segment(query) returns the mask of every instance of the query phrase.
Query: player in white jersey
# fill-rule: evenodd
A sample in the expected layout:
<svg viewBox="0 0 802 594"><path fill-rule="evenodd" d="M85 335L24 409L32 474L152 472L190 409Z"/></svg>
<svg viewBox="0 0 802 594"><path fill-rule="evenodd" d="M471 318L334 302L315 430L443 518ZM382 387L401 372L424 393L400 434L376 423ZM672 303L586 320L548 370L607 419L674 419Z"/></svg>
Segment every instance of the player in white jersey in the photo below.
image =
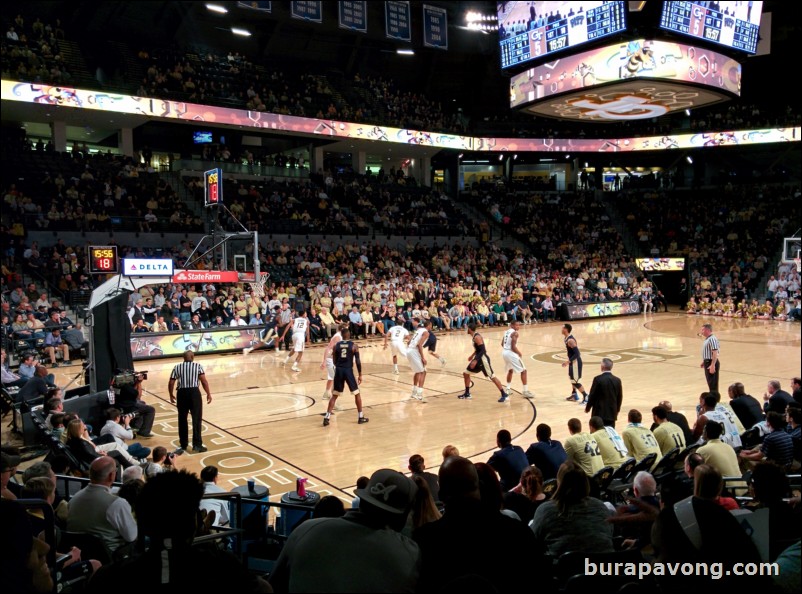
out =
<svg viewBox="0 0 802 594"><path fill-rule="evenodd" d="M287 332L292 328L292 336L293 350L287 355L282 364L284 367L295 354L296 359L291 368L295 372L301 371L299 364L303 356L305 342L310 339L311 326L307 317L306 311L303 311L299 316L294 319L292 324L287 326L282 334L281 341L283 341Z"/></svg>
<svg viewBox="0 0 802 594"><path fill-rule="evenodd" d="M324 357L320 367L322 371L324 368L327 373L327 381L322 399L326 400L330 399L332 395L331 393L335 372L335 368L333 358L333 350L337 343L343 340L341 332L342 327L338 325L336 333L331 338L324 352Z"/></svg>
<svg viewBox="0 0 802 594"><path fill-rule="evenodd" d="M423 389L426 373L426 360L424 354L424 345L428 337L429 332L425 326L421 326L419 318L412 318L412 323L414 331L409 343L407 351L407 359L413 372L413 386L411 397L423 401ZM431 319L424 322L431 327Z"/></svg>
<svg viewBox="0 0 802 594"><path fill-rule="evenodd" d="M535 395L528 390L527 381L527 371L522 359L522 354L517 345L517 342L519 337L520 321L514 320L504 334L502 340L502 357L505 363L507 374L507 393L511 393L511 385L513 373L520 373L523 386L522 395L526 398L533 399Z"/></svg>
<svg viewBox="0 0 802 594"><path fill-rule="evenodd" d="M394 367L393 372L395 375L399 375L398 362L398 356L400 355L406 358L407 354L407 348L406 343L410 336L408 331L403 325L403 323L399 323L388 330L384 337L384 343L383 347L386 351L389 342L391 348L393 364Z"/></svg>

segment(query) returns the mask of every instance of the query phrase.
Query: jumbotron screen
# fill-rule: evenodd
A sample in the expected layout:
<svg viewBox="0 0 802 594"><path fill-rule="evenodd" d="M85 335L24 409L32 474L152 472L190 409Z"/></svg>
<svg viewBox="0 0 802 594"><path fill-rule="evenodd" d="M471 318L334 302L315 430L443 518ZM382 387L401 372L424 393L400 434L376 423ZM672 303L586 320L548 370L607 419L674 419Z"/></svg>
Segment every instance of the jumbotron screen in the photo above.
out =
<svg viewBox="0 0 802 594"><path fill-rule="evenodd" d="M752 54L756 53L759 36L760 24L763 1L737 1L707 2L669 1L663 3L660 24L662 29L701 39Z"/></svg>
<svg viewBox="0 0 802 594"><path fill-rule="evenodd" d="M578 2L574 1L510 1L497 3L501 67L506 68L570 49L576 46L618 33L626 29L626 2L620 1L605 2L601 1Z"/></svg>

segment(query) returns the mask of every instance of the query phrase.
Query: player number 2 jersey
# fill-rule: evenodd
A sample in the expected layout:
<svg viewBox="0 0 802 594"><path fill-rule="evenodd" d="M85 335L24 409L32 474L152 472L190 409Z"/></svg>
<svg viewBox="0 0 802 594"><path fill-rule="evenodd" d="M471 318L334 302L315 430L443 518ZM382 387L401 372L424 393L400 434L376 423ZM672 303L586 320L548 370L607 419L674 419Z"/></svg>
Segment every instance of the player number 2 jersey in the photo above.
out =
<svg viewBox="0 0 802 594"><path fill-rule="evenodd" d="M405 337L409 335L407 329L400 325L396 325L389 330L389 339L393 342L402 343Z"/></svg>

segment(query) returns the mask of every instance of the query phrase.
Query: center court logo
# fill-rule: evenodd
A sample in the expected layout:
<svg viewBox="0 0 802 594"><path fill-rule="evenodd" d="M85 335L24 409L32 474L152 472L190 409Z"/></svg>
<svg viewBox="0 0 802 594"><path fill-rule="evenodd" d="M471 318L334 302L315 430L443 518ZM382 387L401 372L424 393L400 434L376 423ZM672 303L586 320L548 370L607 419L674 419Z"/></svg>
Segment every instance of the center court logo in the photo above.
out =
<svg viewBox="0 0 802 594"><path fill-rule="evenodd" d="M643 361L658 362L685 358L689 355L681 354L670 354L663 352L636 347L630 349L608 350L586 350L582 352L582 357L585 363L594 362L601 362L602 358L610 358L614 363L634 361ZM532 354L531 359L542 362L562 364L566 359L566 354L564 350Z"/></svg>

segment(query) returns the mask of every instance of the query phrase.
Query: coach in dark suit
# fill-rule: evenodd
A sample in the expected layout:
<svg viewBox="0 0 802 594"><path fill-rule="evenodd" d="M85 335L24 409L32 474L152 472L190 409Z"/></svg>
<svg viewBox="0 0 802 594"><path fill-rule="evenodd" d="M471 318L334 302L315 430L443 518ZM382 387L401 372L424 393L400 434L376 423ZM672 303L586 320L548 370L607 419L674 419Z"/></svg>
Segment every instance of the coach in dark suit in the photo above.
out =
<svg viewBox="0 0 802 594"><path fill-rule="evenodd" d="M602 373L594 378L589 394L582 393L587 401L585 412L595 416L601 417L605 426L615 427L615 422L622 405L623 395L621 379L612 374L613 362L608 358L603 358L601 364Z"/></svg>

